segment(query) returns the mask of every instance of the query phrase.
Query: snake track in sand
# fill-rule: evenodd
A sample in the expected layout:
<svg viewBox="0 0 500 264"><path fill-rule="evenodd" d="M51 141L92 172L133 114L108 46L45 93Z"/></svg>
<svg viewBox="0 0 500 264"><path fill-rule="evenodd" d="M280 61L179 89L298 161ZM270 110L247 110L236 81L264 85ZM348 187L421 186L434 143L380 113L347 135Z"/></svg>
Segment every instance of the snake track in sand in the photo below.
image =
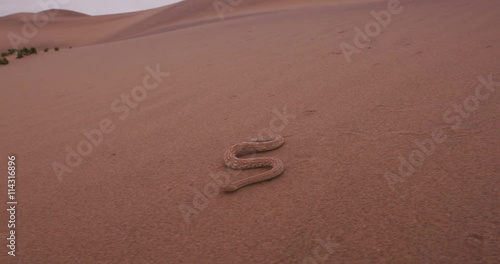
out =
<svg viewBox="0 0 500 264"><path fill-rule="evenodd" d="M274 137L265 139L254 139L250 142L244 142L240 144L237 144L228 149L224 154L224 161L227 166L233 169L247 169L265 167L271 167L271 170L250 177L242 180L231 182L222 188L226 192L233 192L245 186L255 183L271 179L281 174L284 169L284 164L280 159L272 157L240 158L237 156L272 150L280 147L284 142L284 138L280 135L275 135Z"/></svg>

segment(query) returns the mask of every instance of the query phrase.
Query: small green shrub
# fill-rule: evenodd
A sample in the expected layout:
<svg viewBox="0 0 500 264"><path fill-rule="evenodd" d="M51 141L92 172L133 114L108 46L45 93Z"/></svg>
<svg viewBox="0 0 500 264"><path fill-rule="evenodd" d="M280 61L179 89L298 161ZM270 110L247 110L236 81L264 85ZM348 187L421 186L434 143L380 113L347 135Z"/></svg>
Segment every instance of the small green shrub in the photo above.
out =
<svg viewBox="0 0 500 264"><path fill-rule="evenodd" d="M57 47L53 48L56 50L54 51L59 51L59 48Z"/></svg>
<svg viewBox="0 0 500 264"><path fill-rule="evenodd" d="M0 61L0 65L6 65L10 62L6 59L8 58L1 58Z"/></svg>
<svg viewBox="0 0 500 264"><path fill-rule="evenodd" d="M32 54L37 54L37 49L33 47L32 46L30 50Z"/></svg>
<svg viewBox="0 0 500 264"><path fill-rule="evenodd" d="M11 55L7 52L2 52L1 55L3 57L7 57L5 56Z"/></svg>
<svg viewBox="0 0 500 264"><path fill-rule="evenodd" d="M14 49L8 49L8 53L11 54L12 54L18 50Z"/></svg>
<svg viewBox="0 0 500 264"><path fill-rule="evenodd" d="M22 53L23 52L17 52L17 59L23 58L24 57Z"/></svg>

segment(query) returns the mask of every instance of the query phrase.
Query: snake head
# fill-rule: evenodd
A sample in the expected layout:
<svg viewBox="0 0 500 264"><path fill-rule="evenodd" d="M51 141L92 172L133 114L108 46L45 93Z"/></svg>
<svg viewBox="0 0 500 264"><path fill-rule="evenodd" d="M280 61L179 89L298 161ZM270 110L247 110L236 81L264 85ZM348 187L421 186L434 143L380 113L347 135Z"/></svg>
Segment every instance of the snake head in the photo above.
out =
<svg viewBox="0 0 500 264"><path fill-rule="evenodd" d="M222 187L222 190L225 192L233 192L237 190L239 188L235 185L230 183L231 184L225 185L227 186Z"/></svg>

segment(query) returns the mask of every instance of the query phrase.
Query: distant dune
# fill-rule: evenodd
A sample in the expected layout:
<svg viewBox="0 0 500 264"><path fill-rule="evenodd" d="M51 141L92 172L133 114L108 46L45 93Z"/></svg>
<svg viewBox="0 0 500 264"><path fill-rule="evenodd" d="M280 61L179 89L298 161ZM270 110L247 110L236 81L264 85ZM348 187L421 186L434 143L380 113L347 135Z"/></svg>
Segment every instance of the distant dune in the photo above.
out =
<svg viewBox="0 0 500 264"><path fill-rule="evenodd" d="M70 10L56 9L52 9L50 10L44 11L37 13L40 14L46 14L50 16L59 17L76 17L89 16L89 15L82 13Z"/></svg>
<svg viewBox="0 0 500 264"><path fill-rule="evenodd" d="M8 34L23 37L23 26L27 28L25 21L30 21L36 27L37 33L32 37L28 36L30 45L39 47L52 46L81 46L114 41L140 36L159 33L184 27L206 23L211 23L220 21L212 0L186 0L168 6L142 11L120 14L96 16L91 16L78 12L66 10L51 10L38 13L19 13L0 18L0 49L4 50L13 47ZM250 12L257 13L279 9L290 8L302 5L327 4L333 1L321 0L293 0L289 1L281 0L270 1L258 0L244 0L231 11L224 14L224 18L226 19ZM50 16L49 22L45 24L43 20L43 15ZM32 20L37 20L39 24L46 25L39 26ZM226 1L219 1L225 4ZM74 31L76 26L78 30Z"/></svg>
<svg viewBox="0 0 500 264"><path fill-rule="evenodd" d="M35 16L41 16L46 15L50 17L74 17L89 16L89 15L82 13L70 10L58 9L52 9L48 10L35 13L23 12L0 17L0 21L16 20L16 19L20 20L22 18L26 18L31 19Z"/></svg>

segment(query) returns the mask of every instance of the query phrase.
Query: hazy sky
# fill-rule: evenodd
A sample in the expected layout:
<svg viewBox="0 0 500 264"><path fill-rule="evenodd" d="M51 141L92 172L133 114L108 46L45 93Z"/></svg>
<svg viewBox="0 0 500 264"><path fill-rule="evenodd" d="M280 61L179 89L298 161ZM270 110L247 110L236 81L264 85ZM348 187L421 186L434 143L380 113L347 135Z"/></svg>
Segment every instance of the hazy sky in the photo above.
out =
<svg viewBox="0 0 500 264"><path fill-rule="evenodd" d="M37 12L50 9L64 9L76 11L91 15L95 15L119 13L129 12L153 8L181 1L179 0L0 0L0 16L3 16L15 13L24 12Z"/></svg>

